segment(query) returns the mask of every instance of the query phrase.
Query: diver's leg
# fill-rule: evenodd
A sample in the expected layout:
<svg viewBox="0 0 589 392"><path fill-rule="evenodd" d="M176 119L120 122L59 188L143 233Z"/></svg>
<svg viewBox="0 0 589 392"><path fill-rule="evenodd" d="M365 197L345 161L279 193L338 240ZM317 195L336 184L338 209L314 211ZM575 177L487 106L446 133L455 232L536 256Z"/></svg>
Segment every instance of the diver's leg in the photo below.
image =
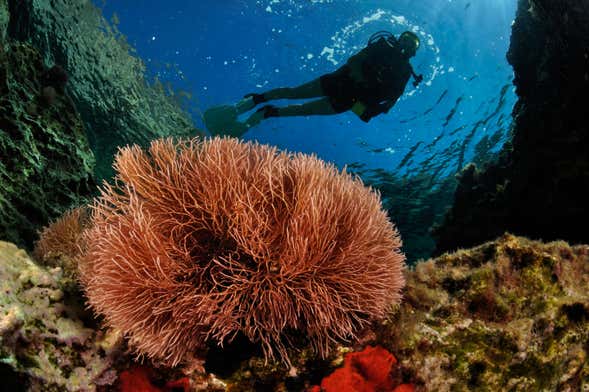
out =
<svg viewBox="0 0 589 392"><path fill-rule="evenodd" d="M319 78L312 81L290 89L290 87L273 89L261 94L252 93L247 95L239 102L234 106L238 115L246 112L252 109L259 104L270 100L281 99L301 99L325 96L325 95L321 87L321 83Z"/></svg>
<svg viewBox="0 0 589 392"><path fill-rule="evenodd" d="M251 115L245 122L246 127L252 127L258 125L263 119L271 117L307 116L308 115L332 115L341 113L341 111L334 110L328 97L298 105L291 105L284 107L277 107L269 105L263 107Z"/></svg>
<svg viewBox="0 0 589 392"><path fill-rule="evenodd" d="M325 95L321 87L320 77L307 83L295 87L279 88L268 91L262 94L264 99L267 101L269 100L282 99L304 99L309 98L320 97Z"/></svg>
<svg viewBox="0 0 589 392"><path fill-rule="evenodd" d="M298 105L291 105L284 107L280 107L274 108L274 111L269 112L269 117L283 117L296 116L319 115L328 115L339 114L333 108L328 97L316 100Z"/></svg>

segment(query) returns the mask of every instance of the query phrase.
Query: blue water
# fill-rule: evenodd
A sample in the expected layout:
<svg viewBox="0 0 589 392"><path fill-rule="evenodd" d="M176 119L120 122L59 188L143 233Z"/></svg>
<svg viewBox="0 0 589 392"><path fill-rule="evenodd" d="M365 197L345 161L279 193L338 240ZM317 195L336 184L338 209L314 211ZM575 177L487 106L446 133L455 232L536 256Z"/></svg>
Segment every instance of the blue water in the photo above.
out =
<svg viewBox="0 0 589 392"><path fill-rule="evenodd" d="M139 7L136 0L97 1L108 20L116 13L118 27L148 66L149 73L172 83L174 87L192 93L190 107L198 127L205 128L200 115L209 107L238 101L246 93L301 84L340 67L348 57L362 48L371 34L379 30L388 30L396 34L412 29L421 36L422 46L412 62L416 72L424 74L424 82L416 89L409 83L402 98L389 113L378 117L366 124L350 113L331 116L268 119L246 133L245 139L269 143L294 151L313 153L340 166L354 164L370 169L381 168L392 173L412 170L432 156L443 162L446 174L451 174L472 157L474 145L485 135L501 135L500 141L490 148L497 150L508 134L515 97L511 84L512 70L505 57L509 44L510 30L516 7L516 0L471 1L463 0L209 0L144 0ZM420 142L412 159L401 169L399 164L410 150ZM448 147L463 145L461 157Z"/></svg>

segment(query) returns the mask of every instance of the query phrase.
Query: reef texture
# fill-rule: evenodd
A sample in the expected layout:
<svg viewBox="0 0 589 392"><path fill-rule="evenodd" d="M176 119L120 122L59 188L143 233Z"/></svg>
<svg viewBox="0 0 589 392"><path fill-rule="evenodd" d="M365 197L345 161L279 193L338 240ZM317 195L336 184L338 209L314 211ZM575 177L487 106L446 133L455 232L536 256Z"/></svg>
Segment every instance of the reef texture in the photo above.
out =
<svg viewBox="0 0 589 392"><path fill-rule="evenodd" d="M507 57L514 68L515 76L514 82L519 99L513 110L513 140L505 146L498 163L483 169L470 165L463 172L455 196L454 204L443 225L436 230L438 253L460 247L469 247L494 238L506 231L532 238L540 238L546 241L561 239L573 243L589 243L589 230L579 230L577 222L587 222L589 218L589 124L587 120L587 104L589 98L589 8L586 1L570 0L519 0L516 21L512 28L511 44Z"/></svg>
<svg viewBox="0 0 589 392"><path fill-rule="evenodd" d="M419 264L408 276L405 300L388 327L379 331L377 339L399 359L403 376L417 386L417 390L436 391L583 391L589 387L589 245L580 245L572 247L564 242L540 243L505 234L497 240L469 250L463 250Z"/></svg>
<svg viewBox="0 0 589 392"><path fill-rule="evenodd" d="M31 247L36 235L36 230L58 217L68 208L85 202L94 188L93 172L94 158L87 141L82 122L64 88L68 78L59 67L46 68L38 51L28 44L4 41L0 53L0 239L17 243L22 246Z"/></svg>
<svg viewBox="0 0 589 392"><path fill-rule="evenodd" d="M90 143L97 160L96 174L99 179L110 178L112 159L118 146L132 143L145 144L150 140L164 136L194 136L196 131L188 114L183 111L175 98L159 83L151 84L146 81L144 63L132 53L132 49L114 26L107 22L90 0L54 0L49 3L44 0L8 0L10 13L9 36L14 39L29 42L42 52L46 64L57 64L63 67L69 76L68 90L84 122Z"/></svg>
<svg viewBox="0 0 589 392"><path fill-rule="evenodd" d="M589 387L589 245L580 245L572 247L563 242L541 243L510 235L469 250L463 250L421 263L412 271L408 271L404 302L384 322L376 323L351 347L343 348L326 360L317 359L309 348L290 352L293 365L290 369L277 362L265 363L263 356L252 355L261 350L230 347L207 352L205 367L220 376L223 382L197 366L181 373L159 368L159 380L176 380L192 391L218 391L303 390L314 385L330 386L330 373L341 367L345 353L365 350L367 345L378 345L393 353L398 360L396 364L387 359L372 368L380 371L389 366L392 378L384 377L394 385L404 384L418 391L533 391L538 390L583 391ZM96 380L116 386L116 374L105 369L125 370L119 365L109 367L120 344L115 333L96 332L83 326L66 301L59 285L63 278L59 267L48 269L38 267L13 245L2 243L0 250L0 280L3 285L0 295L0 361L14 369L13 377L24 377L33 383L60 386L61 390L72 390ZM145 377L146 371L134 371L132 366L119 382L124 383L128 377ZM119 354L119 361L129 368L130 358Z"/></svg>
<svg viewBox="0 0 589 392"><path fill-rule="evenodd" d="M198 364L190 368L182 369L184 373L168 369L156 369L147 362L142 365L135 364L121 333L111 329L99 329L92 319L92 315L84 309L81 293L74 288L60 266L46 267L38 265L22 250L10 243L0 241L0 373L2 390L59 392L70 391L143 391L217 391L225 389L225 384L211 375L207 375ZM63 261L67 264L71 261L67 258Z"/></svg>
<svg viewBox="0 0 589 392"><path fill-rule="evenodd" d="M18 390L24 390L25 385L29 390L44 391L91 391L101 385L113 384L118 374L110 368L121 344L121 339L115 334L105 334L84 326L80 318L84 311L70 298L70 293L64 291L61 283L62 273L59 267L46 269L35 264L26 253L10 243L0 242L0 362L11 367L15 373L11 376L24 383ZM9 381L8 375L2 382Z"/></svg>

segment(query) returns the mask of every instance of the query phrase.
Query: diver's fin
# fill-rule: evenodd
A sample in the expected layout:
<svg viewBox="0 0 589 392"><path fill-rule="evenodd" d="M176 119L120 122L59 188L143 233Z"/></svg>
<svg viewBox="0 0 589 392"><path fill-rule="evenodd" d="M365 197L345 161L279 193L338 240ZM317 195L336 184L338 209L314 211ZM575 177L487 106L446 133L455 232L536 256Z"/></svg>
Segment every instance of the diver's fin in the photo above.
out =
<svg viewBox="0 0 589 392"><path fill-rule="evenodd" d="M238 116L252 109L257 105L252 97L245 97L235 105L235 108Z"/></svg>
<svg viewBox="0 0 589 392"><path fill-rule="evenodd" d="M279 117L279 112L277 107L272 105L266 105L257 110L256 112L259 112L263 114L263 118L265 119L271 117Z"/></svg>
<svg viewBox="0 0 589 392"><path fill-rule="evenodd" d="M244 98L251 98L253 101L255 105L257 105L261 103L266 102L269 100L263 96L265 95L263 94L251 93L244 95Z"/></svg>
<svg viewBox="0 0 589 392"><path fill-rule="evenodd" d="M241 137L249 128L247 125L242 123L237 120L239 114L235 106L231 105L223 105L221 106L214 107L205 111L203 117L206 127L213 136L220 135L224 135L236 137Z"/></svg>

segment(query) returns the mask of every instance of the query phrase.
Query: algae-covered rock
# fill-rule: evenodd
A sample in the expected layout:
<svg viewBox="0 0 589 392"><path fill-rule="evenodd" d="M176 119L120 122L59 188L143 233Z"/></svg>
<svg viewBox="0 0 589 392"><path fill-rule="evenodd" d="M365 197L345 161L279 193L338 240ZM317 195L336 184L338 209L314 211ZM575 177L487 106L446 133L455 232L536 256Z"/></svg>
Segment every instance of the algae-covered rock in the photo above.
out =
<svg viewBox="0 0 589 392"><path fill-rule="evenodd" d="M94 188L93 172L94 158L89 146L81 120L68 96L63 89L68 78L59 67L46 68L38 51L28 44L6 42L0 51L0 238L30 247L36 236L36 230L59 216L68 208L84 203Z"/></svg>
<svg viewBox="0 0 589 392"><path fill-rule="evenodd" d="M24 251L9 243L0 242L0 362L10 367L17 373L26 378L28 390L43 391L92 391L102 385L111 385L115 382L117 374L112 365L119 355L120 339L117 334L100 332L85 326L80 318L85 314L73 298L67 298L71 293L64 292L61 284L62 272L59 267L46 269L35 264Z"/></svg>
<svg viewBox="0 0 589 392"><path fill-rule="evenodd" d="M99 179L110 178L112 158L118 146L133 143L144 144L153 139L168 136L194 136L196 132L191 119L174 98L160 83L150 84L145 79L145 65L140 59L132 54L133 50L118 31L102 17L100 10L94 6L90 0L57 0L49 2L42 0L8 0L11 12L10 27L10 36L14 39L30 42L42 52L46 63L64 66L70 78L68 89L84 121L92 147L97 159L97 175Z"/></svg>
<svg viewBox="0 0 589 392"><path fill-rule="evenodd" d="M589 387L589 245L570 246L564 242L541 243L505 234L499 239L469 250L463 250L421 263L409 274L405 302L390 321L388 327L378 331L378 339L393 351L400 360L402 376L416 384L420 390L433 391L541 391L581 391Z"/></svg>
<svg viewBox="0 0 589 392"><path fill-rule="evenodd" d="M159 380L174 380L188 376L193 391L281 391L302 390L321 383L321 379L341 365L343 353L361 350L368 344L382 346L395 355L399 362L392 375L396 383L412 383L418 391L576 391L589 389L589 245L570 246L564 242L541 243L506 234L496 241L420 263L408 273L405 300L386 320L375 324L357 341L333 351L329 358L317 358L301 339L300 351L293 349L289 352L293 365L290 369L278 362L264 361L260 348L246 342L208 350L202 369L202 359L195 359L193 369L157 369ZM97 326L84 326L82 310L68 300L73 294L60 267L46 268L35 265L23 251L10 244L0 243L0 361L22 376L26 375L32 385L50 385L49 390L83 390L101 384L115 386L118 373L132 365L129 353L117 351L124 345L117 334L101 332Z"/></svg>
<svg viewBox="0 0 589 392"><path fill-rule="evenodd" d="M157 367L144 358L136 358L127 347L125 337L115 330L102 328L85 308L82 292L72 286L71 277L67 276L61 266L70 262L67 258L60 260L56 254L54 267L39 266L22 250L10 243L0 241L0 390L14 392L27 391L59 392L72 391L120 391L122 374L127 373L127 381L145 388L151 383L153 392L166 383L169 387L165 391L224 391L227 385L212 374L207 374L202 367L203 360L195 357L189 366L174 369ZM141 369L141 374L149 374L149 380L133 376L133 369Z"/></svg>

